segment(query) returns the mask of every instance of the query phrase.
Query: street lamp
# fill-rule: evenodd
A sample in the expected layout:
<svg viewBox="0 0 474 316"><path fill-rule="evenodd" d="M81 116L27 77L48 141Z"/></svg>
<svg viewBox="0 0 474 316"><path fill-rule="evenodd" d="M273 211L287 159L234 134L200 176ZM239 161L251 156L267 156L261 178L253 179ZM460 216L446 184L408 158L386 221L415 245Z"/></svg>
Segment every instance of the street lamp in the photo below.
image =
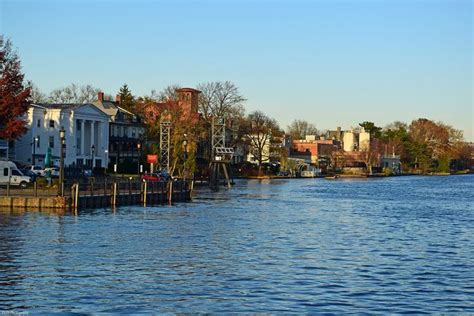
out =
<svg viewBox="0 0 474 316"><path fill-rule="evenodd" d="M138 157L137 162L137 172L139 176L140 173L140 166L141 150L141 145L140 140L137 144Z"/></svg>
<svg viewBox="0 0 474 316"><path fill-rule="evenodd" d="M107 175L108 163L108 149L105 149L104 154L105 152L105 163L104 161L105 169L105 175Z"/></svg>
<svg viewBox="0 0 474 316"><path fill-rule="evenodd" d="M186 168L187 154L187 144L188 146L187 138L187 134L182 135L184 136L183 144L184 150L184 154L183 171L183 177L185 181L186 175Z"/></svg>
<svg viewBox="0 0 474 316"><path fill-rule="evenodd" d="M37 135L34 139L33 145L33 149L32 164L34 167L35 163L36 147L39 140L38 136Z"/></svg>
<svg viewBox="0 0 474 316"><path fill-rule="evenodd" d="M64 160L65 140L65 130L63 126L62 126L59 132L60 140L60 161L59 180L58 191L58 195L62 197L64 196Z"/></svg>
<svg viewBox="0 0 474 316"><path fill-rule="evenodd" d="M184 145L184 161L188 160L187 159L187 144L188 146L187 138L187 134L184 134L183 147Z"/></svg>
<svg viewBox="0 0 474 316"><path fill-rule="evenodd" d="M91 171L93 174L94 162L95 146L94 144L93 144L91 147Z"/></svg>

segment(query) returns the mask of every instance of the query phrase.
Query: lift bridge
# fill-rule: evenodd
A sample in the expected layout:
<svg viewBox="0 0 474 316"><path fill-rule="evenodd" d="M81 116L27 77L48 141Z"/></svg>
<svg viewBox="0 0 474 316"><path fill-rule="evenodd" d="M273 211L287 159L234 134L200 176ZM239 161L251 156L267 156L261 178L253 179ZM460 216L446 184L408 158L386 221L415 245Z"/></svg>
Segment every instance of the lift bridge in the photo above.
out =
<svg viewBox="0 0 474 316"><path fill-rule="evenodd" d="M234 153L234 149L225 146L225 119L222 117L212 118L211 144L212 146L211 160L209 166L210 173L209 182L210 188L218 191L221 180L221 169L228 188L232 185L229 176L228 167ZM160 164L162 169L169 172L170 158L171 123L169 119L165 119L160 122Z"/></svg>

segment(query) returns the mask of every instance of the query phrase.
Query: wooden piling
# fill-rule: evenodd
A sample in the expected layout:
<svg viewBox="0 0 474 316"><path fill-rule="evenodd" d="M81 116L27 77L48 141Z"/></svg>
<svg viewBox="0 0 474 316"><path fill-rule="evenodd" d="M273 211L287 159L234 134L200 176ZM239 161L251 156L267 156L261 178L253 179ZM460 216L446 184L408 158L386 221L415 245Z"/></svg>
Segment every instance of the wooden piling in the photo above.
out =
<svg viewBox="0 0 474 316"><path fill-rule="evenodd" d="M170 206L172 203L173 187L173 182L172 179L169 183L169 191L168 194L169 192L168 200Z"/></svg>
<svg viewBox="0 0 474 316"><path fill-rule="evenodd" d="M113 190L112 199L111 203L114 208L116 207L116 203L117 189L117 182L114 181L113 186Z"/></svg>
<svg viewBox="0 0 474 316"><path fill-rule="evenodd" d="M76 182L73 186L75 190L74 195L74 212L76 216L78 211L79 193L79 184L77 183Z"/></svg>
<svg viewBox="0 0 474 316"><path fill-rule="evenodd" d="M147 183L145 180L143 186L144 186L143 193L143 206L146 207L147 199Z"/></svg>

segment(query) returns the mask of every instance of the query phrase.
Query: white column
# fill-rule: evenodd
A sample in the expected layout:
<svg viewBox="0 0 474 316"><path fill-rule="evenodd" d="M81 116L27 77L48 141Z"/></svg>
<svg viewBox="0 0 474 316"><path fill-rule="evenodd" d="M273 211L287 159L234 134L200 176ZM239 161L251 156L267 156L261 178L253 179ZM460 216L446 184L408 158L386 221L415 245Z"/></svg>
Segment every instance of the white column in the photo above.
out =
<svg viewBox="0 0 474 316"><path fill-rule="evenodd" d="M83 118L81 121L80 119L81 129L81 149L80 154L83 156L85 156L85 126Z"/></svg>
<svg viewBox="0 0 474 316"><path fill-rule="evenodd" d="M98 150L97 146L96 146L94 141L95 137L95 132L94 128L95 126L94 122L96 121L90 121L91 136L91 140L90 144L91 148L94 144L95 150L94 155L92 163L92 168L96 167L95 166L95 157Z"/></svg>
<svg viewBox="0 0 474 316"><path fill-rule="evenodd" d="M97 128L97 142L96 147L98 148L98 152L100 157L103 157L103 152L101 146L101 138L102 134L101 127L101 122L99 121L96 122Z"/></svg>

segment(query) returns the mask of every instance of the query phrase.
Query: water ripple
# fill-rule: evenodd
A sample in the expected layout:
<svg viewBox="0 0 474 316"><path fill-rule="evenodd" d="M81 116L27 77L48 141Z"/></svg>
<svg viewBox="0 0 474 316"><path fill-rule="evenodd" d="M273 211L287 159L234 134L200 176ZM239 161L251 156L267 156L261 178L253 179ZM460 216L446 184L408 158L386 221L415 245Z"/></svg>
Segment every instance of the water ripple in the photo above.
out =
<svg viewBox="0 0 474 316"><path fill-rule="evenodd" d="M185 313L373 313L377 314L474 313L474 250L472 246L474 225L474 176L453 177L405 177L399 178L328 181L322 179L257 181L238 181L233 190L214 193L201 189L193 203L159 207L121 207L114 213L109 210L83 210L78 217L49 215L37 212L22 214L0 213L0 311L25 311L33 313L103 313L112 314Z"/></svg>

